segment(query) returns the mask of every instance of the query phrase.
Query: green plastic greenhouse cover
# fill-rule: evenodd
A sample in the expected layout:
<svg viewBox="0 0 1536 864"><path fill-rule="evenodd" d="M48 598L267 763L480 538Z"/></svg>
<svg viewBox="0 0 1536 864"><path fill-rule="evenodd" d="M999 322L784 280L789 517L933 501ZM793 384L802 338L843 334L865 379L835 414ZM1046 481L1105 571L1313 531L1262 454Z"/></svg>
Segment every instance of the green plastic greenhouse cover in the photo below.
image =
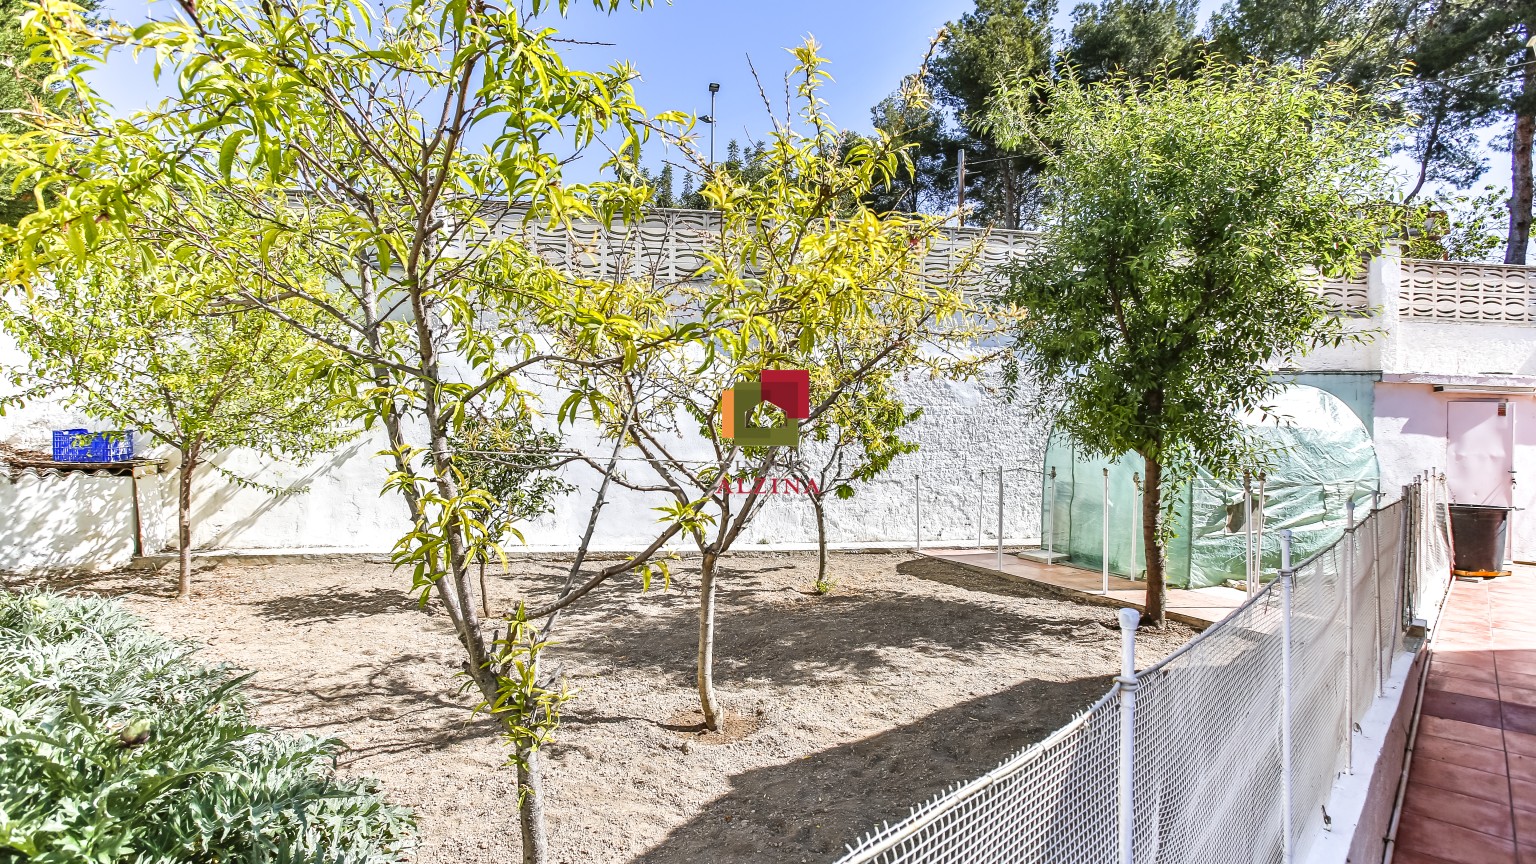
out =
<svg viewBox="0 0 1536 864"><path fill-rule="evenodd" d="M1263 559L1264 578L1273 578L1279 567L1279 530L1292 529L1294 563L1299 563L1339 539L1344 532L1345 502L1353 497L1361 512L1378 488L1379 471L1375 450L1364 424L1340 399L1318 388L1292 384L1276 399L1273 416L1248 418L1271 452L1265 483ZM1046 451L1042 532L1057 552L1066 552L1072 564L1097 571L1102 567L1105 467L1108 471L1109 571L1120 576L1145 579L1146 556L1141 536L1141 496L1138 486L1144 462L1134 453L1113 462L1084 455L1065 436L1054 432ZM1175 537L1167 547L1166 579L1170 587L1210 587L1244 577L1245 520L1242 481L1222 481L1201 470L1193 483L1179 491L1174 514Z"/></svg>

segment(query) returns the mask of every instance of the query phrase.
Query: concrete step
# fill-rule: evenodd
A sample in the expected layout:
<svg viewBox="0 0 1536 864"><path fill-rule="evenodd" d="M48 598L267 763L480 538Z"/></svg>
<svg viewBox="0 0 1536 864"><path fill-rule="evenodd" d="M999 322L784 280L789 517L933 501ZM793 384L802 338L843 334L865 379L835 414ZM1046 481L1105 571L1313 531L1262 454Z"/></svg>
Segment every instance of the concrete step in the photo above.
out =
<svg viewBox="0 0 1536 864"><path fill-rule="evenodd" d="M1066 553L1058 551L1054 552L1048 552L1043 549L1027 549L1015 553L1016 557L1038 563L1053 564L1065 562L1069 557Z"/></svg>

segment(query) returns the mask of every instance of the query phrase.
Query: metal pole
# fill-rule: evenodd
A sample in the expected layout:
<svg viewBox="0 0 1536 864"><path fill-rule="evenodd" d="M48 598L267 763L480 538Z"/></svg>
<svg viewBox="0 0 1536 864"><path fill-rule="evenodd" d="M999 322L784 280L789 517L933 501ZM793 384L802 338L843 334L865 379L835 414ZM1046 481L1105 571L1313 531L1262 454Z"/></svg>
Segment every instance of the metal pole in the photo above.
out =
<svg viewBox="0 0 1536 864"><path fill-rule="evenodd" d="M1141 481L1139 472L1133 472L1133 493L1129 515L1130 531L1130 553L1129 576L1133 581L1136 577L1137 547L1136 547L1138 523L1139 501L1141 493Z"/></svg>
<svg viewBox="0 0 1536 864"><path fill-rule="evenodd" d="M720 88L720 84L711 82L708 87L711 107L709 120L710 128L710 153L709 160L712 172L715 162L715 130L717 125L716 120L716 95Z"/></svg>
<svg viewBox="0 0 1536 864"><path fill-rule="evenodd" d="M1381 492L1376 492L1372 506L1372 520L1370 520L1370 561L1372 561L1372 571L1375 576L1371 583L1375 584L1376 616L1376 695L1381 696L1387 692L1387 681L1381 671L1382 641L1381 635L1387 627L1381 622L1381 517ZM1406 510L1408 504L1400 504Z"/></svg>
<svg viewBox="0 0 1536 864"><path fill-rule="evenodd" d="M1004 475L1003 466L999 465L998 473L997 537L997 570L1003 571L1003 558L1004 508Z"/></svg>
<svg viewBox="0 0 1536 864"><path fill-rule="evenodd" d="M1280 531L1282 632L1281 743L1283 862L1290 864L1294 861L1293 836L1293 814L1292 715L1293 670L1292 643L1292 590L1291 549L1292 533L1290 529Z"/></svg>
<svg viewBox="0 0 1536 864"><path fill-rule="evenodd" d="M1047 546L1047 564L1054 564L1054 559L1053 549L1054 543L1055 488L1056 476L1056 470L1053 466L1050 471L1048 485L1048 494L1049 512Z"/></svg>
<svg viewBox="0 0 1536 864"><path fill-rule="evenodd" d="M1353 611L1355 587L1354 569L1355 555L1355 506L1352 496L1346 500L1346 557L1344 565L1345 649L1346 656L1345 677L1345 715L1346 773L1353 774L1353 737L1354 635L1355 620Z"/></svg>
<svg viewBox="0 0 1536 864"><path fill-rule="evenodd" d="M1122 864L1134 864L1134 765L1135 731L1134 727L1137 680L1135 672L1135 636L1140 617L1139 611L1127 608L1119 611L1119 623L1122 636L1122 670L1118 678L1121 718L1119 789L1119 859Z"/></svg>
<svg viewBox="0 0 1536 864"><path fill-rule="evenodd" d="M963 228L965 224L965 196L966 174L966 152L962 146L958 153L957 192L957 203L958 225Z"/></svg>
<svg viewBox="0 0 1536 864"><path fill-rule="evenodd" d="M985 489L985 470L979 471L978 483L977 539L976 546L977 550L983 547L983 531L986 487Z"/></svg>
<svg viewBox="0 0 1536 864"><path fill-rule="evenodd" d="M1102 579L1103 587L1102 592L1104 596L1109 596L1109 471L1106 466L1103 471L1102 522Z"/></svg>
<svg viewBox="0 0 1536 864"><path fill-rule="evenodd" d="M1254 564L1255 578L1258 584L1262 586L1263 562L1263 541L1265 522L1265 498L1266 476L1265 472L1260 472L1259 479L1255 520L1255 533Z"/></svg>
<svg viewBox="0 0 1536 864"><path fill-rule="evenodd" d="M920 501L921 493L921 483L920 474L914 476L914 510L915 532L915 551L920 552L922 548L921 541L922 532L921 527L921 505Z"/></svg>
<svg viewBox="0 0 1536 864"><path fill-rule="evenodd" d="M1243 513L1245 536L1245 586L1246 594L1251 597L1255 593L1254 540L1252 482L1251 474L1245 470L1243 482Z"/></svg>
<svg viewBox="0 0 1536 864"><path fill-rule="evenodd" d="M1392 556L1392 570L1396 583L1396 594L1401 598L1405 582L1409 576L1405 573L1402 558L1402 547L1409 545L1409 519L1412 515L1407 506L1407 495L1404 495L1404 507L1402 507L1402 516L1398 521L1398 547ZM1376 695L1381 696L1387 692L1387 652L1381 652L1381 657L1376 663ZM1387 638L1387 621L1381 620L1382 642ZM1402 627L1402 610L1398 608L1398 622L1392 627Z"/></svg>

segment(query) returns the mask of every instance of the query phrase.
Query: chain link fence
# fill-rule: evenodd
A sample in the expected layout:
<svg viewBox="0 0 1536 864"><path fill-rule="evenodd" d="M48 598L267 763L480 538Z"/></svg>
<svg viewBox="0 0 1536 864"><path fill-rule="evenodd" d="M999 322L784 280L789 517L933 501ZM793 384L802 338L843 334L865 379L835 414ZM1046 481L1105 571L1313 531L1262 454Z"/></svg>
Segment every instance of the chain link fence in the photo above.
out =
<svg viewBox="0 0 1536 864"><path fill-rule="evenodd" d="M850 848L838 864L1080 864L1145 862L1283 864L1299 860L1322 828L1323 810L1336 776L1351 769L1352 725L1381 693L1410 621L1435 615L1449 585L1449 524L1444 479L1439 476L1404 488L1402 499L1375 510L1332 546L1272 580L1239 608L1164 660L1136 674L1128 666L1109 692L1066 726L977 779L936 796L898 823L883 825Z"/></svg>

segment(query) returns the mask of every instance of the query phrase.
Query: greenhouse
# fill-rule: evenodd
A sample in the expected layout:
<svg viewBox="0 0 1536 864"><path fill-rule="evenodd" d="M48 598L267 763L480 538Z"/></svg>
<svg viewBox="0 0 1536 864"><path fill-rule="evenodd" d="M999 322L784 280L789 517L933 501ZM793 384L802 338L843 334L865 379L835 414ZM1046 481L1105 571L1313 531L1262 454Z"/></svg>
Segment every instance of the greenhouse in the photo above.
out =
<svg viewBox="0 0 1536 864"><path fill-rule="evenodd" d="M1291 529L1296 563L1336 541L1344 533L1347 500L1362 508L1379 488L1379 471L1375 449L1365 425L1340 399L1313 386L1290 385L1277 397L1271 412L1247 418L1267 454L1262 505L1262 569L1269 579L1279 570L1279 530ZM1089 454L1059 431L1052 434L1045 460L1041 546L1068 555L1064 563L1095 570L1102 570L1106 546L1111 574L1137 579L1145 578L1146 559L1141 517L1143 462L1135 453L1113 461ZM1251 508L1245 512L1243 480L1222 480L1200 470L1193 483L1177 491L1173 512L1174 537L1167 546L1166 582L1170 587L1204 588L1244 579L1248 521L1260 511L1255 478Z"/></svg>

